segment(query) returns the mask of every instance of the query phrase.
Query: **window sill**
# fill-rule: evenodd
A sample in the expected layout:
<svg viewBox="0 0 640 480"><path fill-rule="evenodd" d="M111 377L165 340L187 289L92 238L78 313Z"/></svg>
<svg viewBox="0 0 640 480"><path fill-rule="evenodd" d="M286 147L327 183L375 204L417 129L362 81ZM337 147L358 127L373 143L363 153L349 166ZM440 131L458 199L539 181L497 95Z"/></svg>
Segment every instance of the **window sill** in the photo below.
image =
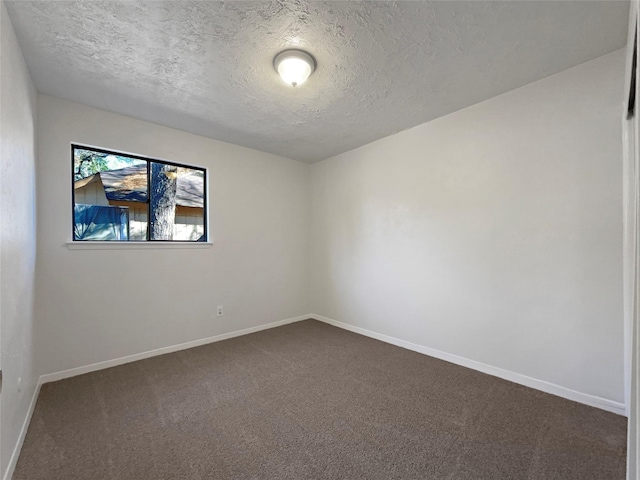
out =
<svg viewBox="0 0 640 480"><path fill-rule="evenodd" d="M203 249L212 248L213 242L151 242L113 241L78 241L76 242L67 242L66 245L69 250L139 250L162 249Z"/></svg>

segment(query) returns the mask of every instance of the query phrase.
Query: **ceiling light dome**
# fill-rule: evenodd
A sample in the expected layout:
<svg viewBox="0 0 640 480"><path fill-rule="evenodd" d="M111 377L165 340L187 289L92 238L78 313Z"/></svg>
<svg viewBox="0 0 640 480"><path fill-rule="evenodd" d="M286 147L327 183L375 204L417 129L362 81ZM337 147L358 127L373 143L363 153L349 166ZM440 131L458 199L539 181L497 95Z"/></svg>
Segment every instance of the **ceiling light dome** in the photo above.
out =
<svg viewBox="0 0 640 480"><path fill-rule="evenodd" d="M311 55L304 51L295 49L291 49L280 52L274 59L274 67L284 82L295 87L305 82L315 69L316 64L314 59Z"/></svg>

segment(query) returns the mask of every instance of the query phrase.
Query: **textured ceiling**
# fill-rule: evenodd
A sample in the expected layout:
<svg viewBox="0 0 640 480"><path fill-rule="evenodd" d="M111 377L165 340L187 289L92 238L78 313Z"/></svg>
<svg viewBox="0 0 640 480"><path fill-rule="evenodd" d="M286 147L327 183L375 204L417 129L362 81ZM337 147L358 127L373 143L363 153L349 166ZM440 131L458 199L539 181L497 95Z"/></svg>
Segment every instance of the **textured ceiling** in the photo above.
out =
<svg viewBox="0 0 640 480"><path fill-rule="evenodd" d="M625 46L629 3L614 1L555 1L385 2L363 1L337 2L303 1L82 1L7 1L6 5L38 91L251 148L309 162L323 159L452 112ZM302 47L314 55L319 67L305 84L294 89L282 83L273 68L273 58L282 48Z"/></svg>

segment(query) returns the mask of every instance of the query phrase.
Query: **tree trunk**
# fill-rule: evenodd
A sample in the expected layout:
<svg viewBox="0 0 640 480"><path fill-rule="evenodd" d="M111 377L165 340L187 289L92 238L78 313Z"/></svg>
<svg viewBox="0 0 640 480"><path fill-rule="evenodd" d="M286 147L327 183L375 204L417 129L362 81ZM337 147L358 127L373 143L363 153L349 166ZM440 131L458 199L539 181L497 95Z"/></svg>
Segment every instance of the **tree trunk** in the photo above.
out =
<svg viewBox="0 0 640 480"><path fill-rule="evenodd" d="M175 166L157 163L150 163L151 170L150 175L151 179L150 194L150 240L172 240L174 228L175 218L177 179L177 167Z"/></svg>

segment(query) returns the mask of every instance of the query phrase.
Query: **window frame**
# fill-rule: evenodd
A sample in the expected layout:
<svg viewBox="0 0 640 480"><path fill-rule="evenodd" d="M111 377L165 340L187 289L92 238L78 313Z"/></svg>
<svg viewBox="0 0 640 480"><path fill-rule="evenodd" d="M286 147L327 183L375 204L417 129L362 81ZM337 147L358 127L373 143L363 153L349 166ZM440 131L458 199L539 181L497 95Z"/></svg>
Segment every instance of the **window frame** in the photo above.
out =
<svg viewBox="0 0 640 480"><path fill-rule="evenodd" d="M85 249L79 245L110 249L117 246L135 245L137 249L144 245L158 245L200 248L212 245L209 238L208 211L208 169L205 167L176 162L143 155L130 153L118 150L102 148L80 143L71 142L71 170L70 174L71 182L71 242L66 243L69 249ZM75 237L75 180L74 176L75 168L75 149L85 150L110 155L121 156L146 162L147 184L146 206L147 210L147 238L143 240L80 240ZM202 171L203 175L203 241L193 240L150 240L150 233L151 206L150 197L150 171L152 162L167 165Z"/></svg>

